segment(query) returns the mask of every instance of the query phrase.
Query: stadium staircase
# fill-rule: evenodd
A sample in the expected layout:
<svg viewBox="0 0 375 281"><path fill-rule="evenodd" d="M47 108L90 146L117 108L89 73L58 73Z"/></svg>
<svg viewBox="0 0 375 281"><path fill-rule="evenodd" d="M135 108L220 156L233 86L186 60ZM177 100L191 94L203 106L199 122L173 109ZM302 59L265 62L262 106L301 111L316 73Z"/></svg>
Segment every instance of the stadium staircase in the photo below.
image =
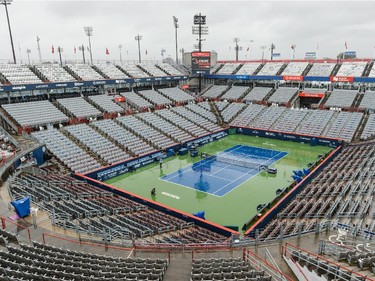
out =
<svg viewBox="0 0 375 281"><path fill-rule="evenodd" d="M92 68L103 77L106 79L110 79L110 77L100 70L97 66L93 65Z"/></svg>
<svg viewBox="0 0 375 281"><path fill-rule="evenodd" d="M66 66L63 67L64 71L65 70L72 76L77 80L80 81L84 80L71 69L70 68L70 67L66 65Z"/></svg>
<svg viewBox="0 0 375 281"><path fill-rule="evenodd" d="M369 116L368 114L364 114L360 123L354 136L353 137L352 141L360 141L360 138L365 127L365 126L367 123Z"/></svg>
<svg viewBox="0 0 375 281"><path fill-rule="evenodd" d="M337 63L332 72L330 75L331 76L336 76L342 64L343 63Z"/></svg>
<svg viewBox="0 0 375 281"><path fill-rule="evenodd" d="M285 69L287 67L288 63L284 63L280 69L276 74L277 75L281 75L281 74Z"/></svg>
<svg viewBox="0 0 375 281"><path fill-rule="evenodd" d="M271 88L273 89L264 97L262 101L264 101L268 102L268 100L273 94L276 90L275 88Z"/></svg>
<svg viewBox="0 0 375 281"><path fill-rule="evenodd" d="M318 105L318 108L324 108L325 104L332 92L330 91L326 91L326 94L325 94L323 99L321 99Z"/></svg>
<svg viewBox="0 0 375 281"><path fill-rule="evenodd" d="M211 101L209 103L211 108L211 112L213 112L216 117L217 121L217 123L219 126L223 126L224 123L220 113L216 105Z"/></svg>
<svg viewBox="0 0 375 281"><path fill-rule="evenodd" d="M225 65L223 64L222 64L211 74L217 74L220 69Z"/></svg>
<svg viewBox="0 0 375 281"><path fill-rule="evenodd" d="M225 93L229 91L233 85L228 85L228 86L222 93L217 96L218 99L221 99L222 96L226 94Z"/></svg>
<svg viewBox="0 0 375 281"><path fill-rule="evenodd" d="M174 113L182 117L183 118L184 118L198 126L203 129L207 130L206 128L202 127L200 123L196 121L188 119L181 113L177 111L175 112ZM195 112L190 110L191 109L186 108L187 110L193 112L191 113L196 114L203 117L204 118L208 120L210 120L206 118L206 117L196 113Z"/></svg>
<svg viewBox="0 0 375 281"><path fill-rule="evenodd" d="M135 65L150 77L151 77L155 76L153 75L144 68L142 66L138 65Z"/></svg>
<svg viewBox="0 0 375 281"><path fill-rule="evenodd" d="M37 66L29 66L29 68L38 78L44 82L50 82L45 75L42 74L36 67Z"/></svg>
<svg viewBox="0 0 375 281"><path fill-rule="evenodd" d="M188 135L192 135L192 133L191 133L182 126L177 122L173 120L170 120L166 118L160 114L159 113L158 111L153 112L160 118L168 122L173 124L173 125L177 127L188 134ZM192 122L191 120L187 119L188 121ZM183 115L182 117L185 119L186 119ZM199 126L199 127L203 128L200 126Z"/></svg>
<svg viewBox="0 0 375 281"><path fill-rule="evenodd" d="M305 69L302 73L302 76L306 76L313 66L313 63L309 63Z"/></svg>
<svg viewBox="0 0 375 281"><path fill-rule="evenodd" d="M363 98L365 94L363 93L358 93L354 101L353 100L352 108L358 109L359 105L360 105Z"/></svg>
<svg viewBox="0 0 375 281"><path fill-rule="evenodd" d="M208 85L207 87L202 90L204 91L201 91L200 95L202 95L212 87L214 86L212 85Z"/></svg>
<svg viewBox="0 0 375 281"><path fill-rule="evenodd" d="M232 73L232 75L234 75L240 70L243 65L244 64L240 64Z"/></svg>
<svg viewBox="0 0 375 281"><path fill-rule="evenodd" d="M372 68L373 68L374 62L373 60L369 62L366 66L363 73L362 72L362 77L368 77Z"/></svg>
<svg viewBox="0 0 375 281"><path fill-rule="evenodd" d="M96 154L94 153L86 146L73 136L67 131L66 132L65 128L63 128L59 131L67 137L78 146L81 148L88 154L96 160L103 166L108 166L109 164Z"/></svg>
<svg viewBox="0 0 375 281"><path fill-rule="evenodd" d="M264 67L265 63L261 63L258 67L254 72L253 75L257 75L262 68Z"/></svg>
<svg viewBox="0 0 375 281"><path fill-rule="evenodd" d="M165 70L163 68L156 64L155 67L157 68L166 74L170 76L173 76Z"/></svg>
<svg viewBox="0 0 375 281"><path fill-rule="evenodd" d="M124 70L120 65L116 65L114 66L122 72L126 74L127 76L132 78L134 76L130 75L126 70L125 72L125 68Z"/></svg>

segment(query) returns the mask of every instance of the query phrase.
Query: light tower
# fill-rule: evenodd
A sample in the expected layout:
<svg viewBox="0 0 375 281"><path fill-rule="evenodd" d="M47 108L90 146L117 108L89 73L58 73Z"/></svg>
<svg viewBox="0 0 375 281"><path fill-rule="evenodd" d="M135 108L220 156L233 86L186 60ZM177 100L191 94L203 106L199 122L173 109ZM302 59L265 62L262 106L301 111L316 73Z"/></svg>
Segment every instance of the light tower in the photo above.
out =
<svg viewBox="0 0 375 281"><path fill-rule="evenodd" d="M14 47L12 34L10 22L8 11L8 10L7 6L11 4L13 0L0 0L0 4L4 5L5 7L6 14L8 26L10 38L12 51L14 64L16 64L16 59Z"/></svg>
<svg viewBox="0 0 375 281"><path fill-rule="evenodd" d="M123 45L121 44L119 45L120 55L120 59L121 65L123 63L122 58L122 49Z"/></svg>
<svg viewBox="0 0 375 281"><path fill-rule="evenodd" d="M177 30L179 26L178 22L178 18L174 16L173 17L173 21L175 29L175 46L176 58L176 62L177 66L179 64L178 59L178 45L177 34Z"/></svg>
<svg viewBox="0 0 375 281"><path fill-rule="evenodd" d="M241 48L238 44L239 41L240 43L240 39L239 38L235 38L234 37L233 42L235 42L236 46L235 47L236 57L236 61L238 61L239 55L239 50L242 50L242 46Z"/></svg>
<svg viewBox="0 0 375 281"><path fill-rule="evenodd" d="M260 48L262 51L262 62L264 59L264 50L268 47L264 45L262 46L260 46Z"/></svg>
<svg viewBox="0 0 375 281"><path fill-rule="evenodd" d="M139 35L135 36L135 40L138 41L138 47L139 59L139 63L141 63L141 59L140 44L141 39L142 41L143 36L138 34Z"/></svg>
<svg viewBox="0 0 375 281"><path fill-rule="evenodd" d="M90 57L91 65L93 65L92 53L91 40L91 36L93 36L93 27L91 26L85 26L84 29L85 32L88 37L89 41L89 47Z"/></svg>

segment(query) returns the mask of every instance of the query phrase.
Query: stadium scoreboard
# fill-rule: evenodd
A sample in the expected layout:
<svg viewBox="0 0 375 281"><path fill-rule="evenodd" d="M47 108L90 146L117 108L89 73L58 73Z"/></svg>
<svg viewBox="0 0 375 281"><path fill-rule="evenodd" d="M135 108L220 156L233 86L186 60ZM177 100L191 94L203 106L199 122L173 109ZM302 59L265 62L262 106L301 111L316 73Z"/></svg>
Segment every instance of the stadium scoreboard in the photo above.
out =
<svg viewBox="0 0 375 281"><path fill-rule="evenodd" d="M211 53L209 52L192 52L191 55L191 59L192 73L195 74L208 74L210 73L211 63Z"/></svg>

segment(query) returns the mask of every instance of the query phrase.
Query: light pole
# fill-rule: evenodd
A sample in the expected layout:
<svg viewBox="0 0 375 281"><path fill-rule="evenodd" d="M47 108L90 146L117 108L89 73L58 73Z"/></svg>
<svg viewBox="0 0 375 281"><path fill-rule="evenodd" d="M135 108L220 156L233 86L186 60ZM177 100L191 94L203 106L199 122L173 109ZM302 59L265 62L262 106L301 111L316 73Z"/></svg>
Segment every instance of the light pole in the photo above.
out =
<svg viewBox="0 0 375 281"><path fill-rule="evenodd" d="M271 48L270 46L271 52L271 60L273 60L273 52L276 47L272 42L271 44Z"/></svg>
<svg viewBox="0 0 375 281"><path fill-rule="evenodd" d="M162 62L164 62L164 55L166 51L165 49L161 49Z"/></svg>
<svg viewBox="0 0 375 281"><path fill-rule="evenodd" d="M58 46L58 50L60 62L60 66L62 67L62 60L61 53L63 52L63 48L59 47Z"/></svg>
<svg viewBox="0 0 375 281"><path fill-rule="evenodd" d="M264 50L268 47L264 45L259 48L262 49L262 62L264 59Z"/></svg>
<svg viewBox="0 0 375 281"><path fill-rule="evenodd" d="M177 34L177 30L179 26L178 23L178 17L177 19L174 15L173 17L173 21L175 29L175 46L176 58L176 62L177 66L179 64L178 57L178 47Z"/></svg>
<svg viewBox="0 0 375 281"><path fill-rule="evenodd" d="M120 59L121 65L123 63L122 58L122 49L123 45L121 44L119 45L120 55Z"/></svg>
<svg viewBox="0 0 375 281"><path fill-rule="evenodd" d="M135 36L135 40L138 41L138 47L139 59L139 63L141 63L141 58L140 45L140 41L141 41L143 36L138 34L139 35Z"/></svg>
<svg viewBox="0 0 375 281"><path fill-rule="evenodd" d="M181 54L181 61L183 65L184 63L184 55L185 51L184 48L182 48L179 50Z"/></svg>
<svg viewBox="0 0 375 281"><path fill-rule="evenodd" d="M79 50L82 51L83 59L83 64L87 63L85 61L85 55L84 51L85 53L85 48L83 44L81 45L83 46L79 46Z"/></svg>
<svg viewBox="0 0 375 281"><path fill-rule="evenodd" d="M292 51L292 55L293 53L292 58L294 61L295 57L295 52L296 46L294 43L291 47Z"/></svg>
<svg viewBox="0 0 375 281"><path fill-rule="evenodd" d="M28 65L30 65L30 55L31 51L32 50L28 49L25 51L27 52L28 60Z"/></svg>
<svg viewBox="0 0 375 281"><path fill-rule="evenodd" d="M91 65L93 65L92 52L91 44L91 40L90 37L93 36L93 27L91 26L85 26L84 29L85 32L88 37L89 41L89 45L90 57Z"/></svg>
<svg viewBox="0 0 375 281"><path fill-rule="evenodd" d="M12 51L14 64L16 64L16 59L14 47L12 34L11 30L10 21L9 17L8 10L7 6L11 4L13 0L0 0L0 4L4 5L5 7L6 14L8 26L10 38Z"/></svg>
<svg viewBox="0 0 375 281"><path fill-rule="evenodd" d="M238 38L234 38L233 41L234 42L236 43L235 49L236 53L236 61L238 61L239 55L239 50L243 49L240 47L239 48L238 42L241 40Z"/></svg>

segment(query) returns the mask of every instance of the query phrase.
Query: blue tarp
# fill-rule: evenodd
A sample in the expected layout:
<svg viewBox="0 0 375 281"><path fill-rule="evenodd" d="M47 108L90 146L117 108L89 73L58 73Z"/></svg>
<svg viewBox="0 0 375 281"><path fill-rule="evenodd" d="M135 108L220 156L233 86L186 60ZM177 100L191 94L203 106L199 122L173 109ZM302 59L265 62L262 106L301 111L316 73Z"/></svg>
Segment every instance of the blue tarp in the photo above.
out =
<svg viewBox="0 0 375 281"><path fill-rule="evenodd" d="M200 218L205 219L204 215L205 217L205 211L201 211L199 212L198 212L194 214L193 215Z"/></svg>
<svg viewBox="0 0 375 281"><path fill-rule="evenodd" d="M11 203L15 209L16 212L19 217L21 218L25 217L30 214L30 198L28 197L26 197L19 200L13 201Z"/></svg>
<svg viewBox="0 0 375 281"><path fill-rule="evenodd" d="M309 169L305 168L304 167L303 171L305 175L308 175L310 173Z"/></svg>

